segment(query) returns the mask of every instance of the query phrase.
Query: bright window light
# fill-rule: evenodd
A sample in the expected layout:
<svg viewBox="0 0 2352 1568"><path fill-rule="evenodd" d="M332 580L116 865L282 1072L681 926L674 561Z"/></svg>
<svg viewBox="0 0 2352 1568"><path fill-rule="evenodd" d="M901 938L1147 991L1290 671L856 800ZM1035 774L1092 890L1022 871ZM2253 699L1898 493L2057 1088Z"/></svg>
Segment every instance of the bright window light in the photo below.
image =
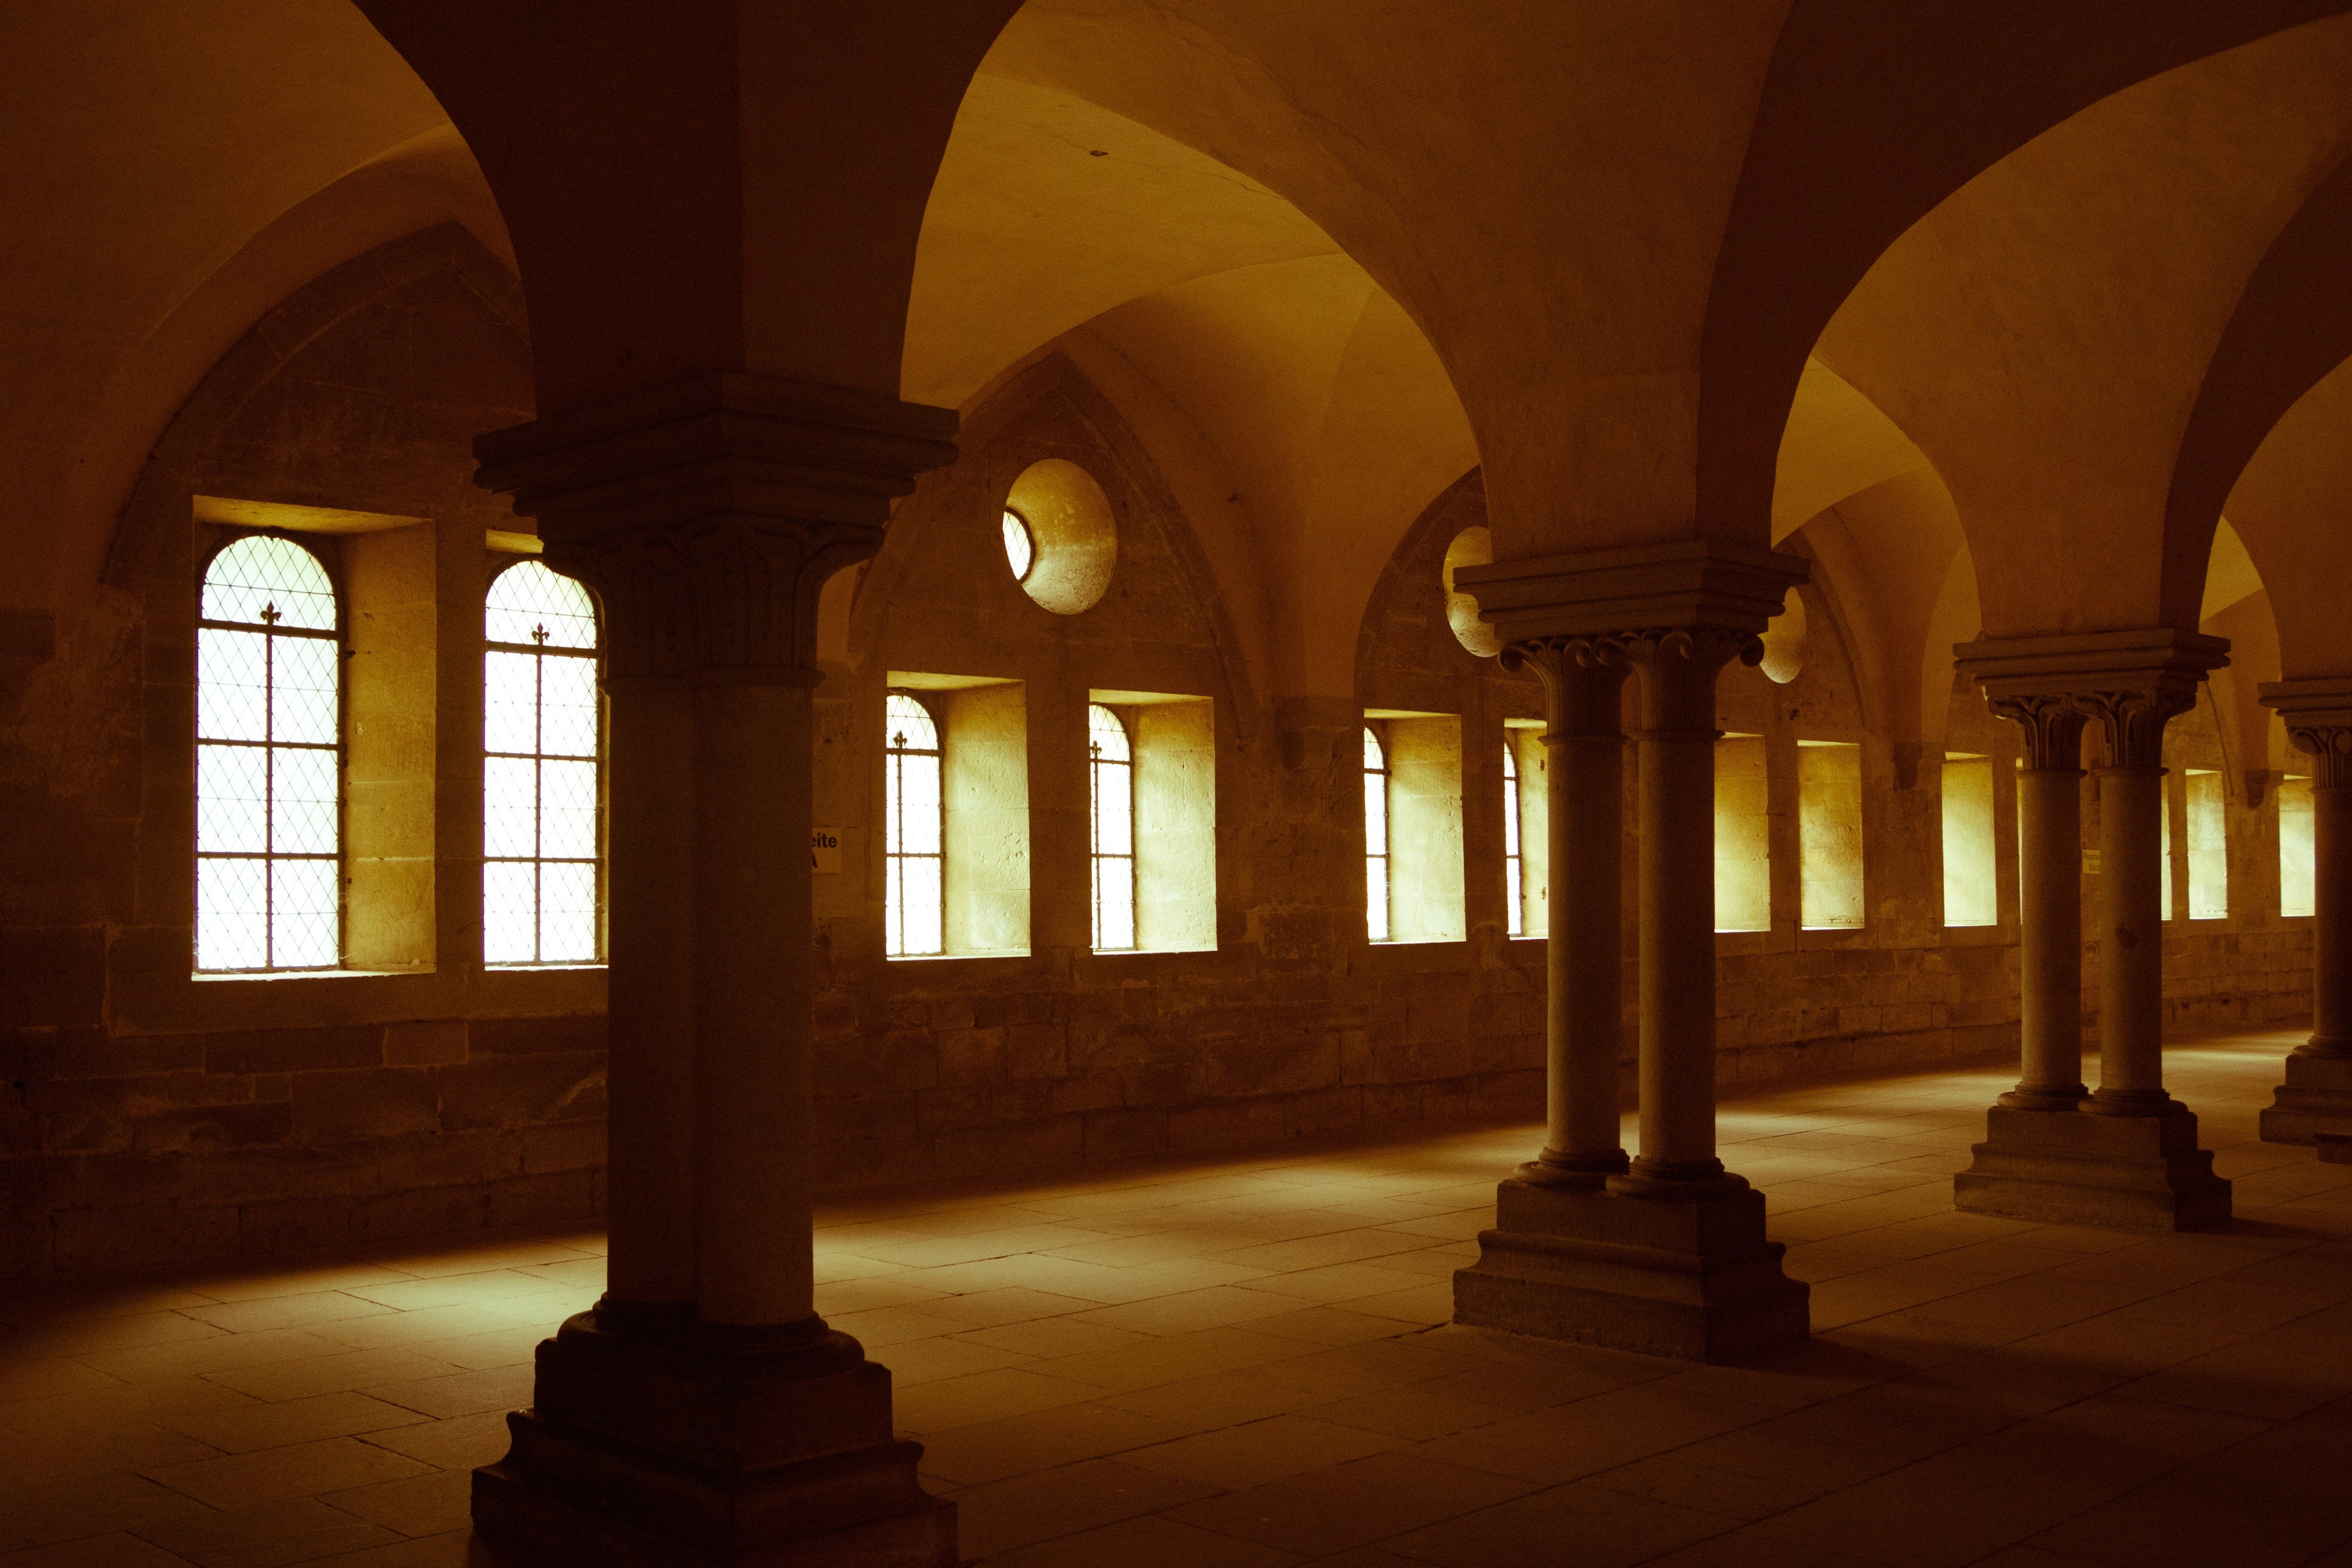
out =
<svg viewBox="0 0 2352 1568"><path fill-rule="evenodd" d="M1003 543L1008 560L1016 581L1025 581L1034 559L1034 541L1028 526L1020 514L1008 508L1003 511L1002 524Z"/></svg>
<svg viewBox="0 0 2352 1568"><path fill-rule="evenodd" d="M1979 754L1948 753L1941 768L1941 819L1944 924L1947 927L1982 926L1997 924L1995 803L1991 758Z"/></svg>
<svg viewBox="0 0 2352 1568"><path fill-rule="evenodd" d="M214 557L204 580L199 609L197 682L196 969L209 972L327 969L340 963L341 646L338 606L331 582L315 555L290 540L255 534L236 540Z"/></svg>
<svg viewBox="0 0 2352 1568"><path fill-rule="evenodd" d="M1524 935L1524 873L1521 845L1520 785L1514 747L1507 737L1503 747L1505 856L1507 889L1507 935L1516 937Z"/></svg>
<svg viewBox="0 0 2352 1568"><path fill-rule="evenodd" d="M1364 732L1363 792L1367 864L1367 913L1370 939L1378 943L1391 939L1391 886L1389 844L1389 773L1386 756L1377 734L1368 726Z"/></svg>
<svg viewBox="0 0 2352 1568"><path fill-rule="evenodd" d="M2284 776L2276 795L2280 862L2280 915L2286 916L2309 916L2315 913L2315 873L2313 787L2308 776Z"/></svg>
<svg viewBox="0 0 2352 1568"><path fill-rule="evenodd" d="M934 718L917 699L902 693L890 693L886 703L886 954L890 956L930 956L943 952L943 828L941 775L942 749Z"/></svg>
<svg viewBox="0 0 2352 1568"><path fill-rule="evenodd" d="M1126 725L1113 710L1097 703L1089 707L1089 756L1093 926L1093 946L1099 951L1129 951L1136 947L1135 853L1133 827L1134 778L1132 749Z"/></svg>
<svg viewBox="0 0 2352 1568"><path fill-rule="evenodd" d="M485 963L512 965L594 962L599 956L600 733L594 608L584 588L536 561L525 560L499 573L486 598L483 920Z"/></svg>

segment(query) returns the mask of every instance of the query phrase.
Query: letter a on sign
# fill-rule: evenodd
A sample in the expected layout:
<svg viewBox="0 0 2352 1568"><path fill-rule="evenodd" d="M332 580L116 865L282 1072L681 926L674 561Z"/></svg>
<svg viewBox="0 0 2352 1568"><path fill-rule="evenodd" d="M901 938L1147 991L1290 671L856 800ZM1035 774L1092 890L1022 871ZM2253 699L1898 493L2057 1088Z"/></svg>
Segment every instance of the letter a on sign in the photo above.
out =
<svg viewBox="0 0 2352 1568"><path fill-rule="evenodd" d="M812 871L820 873L838 873L841 869L840 839L835 831L820 829L813 831L812 845Z"/></svg>

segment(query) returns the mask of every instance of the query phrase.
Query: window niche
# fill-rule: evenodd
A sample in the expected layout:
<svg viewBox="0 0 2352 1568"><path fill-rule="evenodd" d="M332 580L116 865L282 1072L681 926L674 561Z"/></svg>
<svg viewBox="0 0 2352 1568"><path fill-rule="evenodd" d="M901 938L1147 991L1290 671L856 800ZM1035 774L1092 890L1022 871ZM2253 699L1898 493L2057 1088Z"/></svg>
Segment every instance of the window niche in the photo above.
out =
<svg viewBox="0 0 2352 1568"><path fill-rule="evenodd" d="M1716 929L1719 932L1758 932L1771 928L1768 751L1763 736L1727 733L1717 742L1715 777Z"/></svg>
<svg viewBox="0 0 2352 1568"><path fill-rule="evenodd" d="M1998 924L1996 823L1992 764L1990 756L1948 752L1941 769L1943 922L1946 927L1990 926Z"/></svg>
<svg viewBox="0 0 2352 1568"><path fill-rule="evenodd" d="M2281 916L2312 916L2315 912L2315 855L2314 842L2314 807L2312 780L2308 776L2286 775L2280 781L2275 791L2278 824L2280 909Z"/></svg>
<svg viewBox="0 0 2352 1568"><path fill-rule="evenodd" d="M432 967L436 959L436 831L438 616L436 531L428 523L352 535L339 541L350 602L345 876L347 880L346 963L356 970L390 971Z"/></svg>
<svg viewBox="0 0 2352 1568"><path fill-rule="evenodd" d="M1090 767L1090 828L1097 907L1095 941L1097 951L1205 951L1216 948L1216 820L1214 704L1205 696L1123 690L1091 690L1088 707L1111 716L1126 738L1130 758L1125 769L1097 757ZM1104 887L1118 891L1116 803L1102 797L1123 782L1129 787L1131 810L1129 925L1122 927L1116 912L1107 920L1099 910ZM1125 930L1128 941L1105 941ZM1098 721L1090 718L1090 744Z"/></svg>
<svg viewBox="0 0 2352 1568"><path fill-rule="evenodd" d="M1371 853L1374 809L1370 763L1375 750L1385 759L1387 934L1381 936L1376 912L1370 922L1373 940L1409 943L1461 941L1466 937L1464 873L1461 722L1457 716L1389 709L1366 709L1367 732L1378 744L1367 746L1367 849ZM1368 903L1378 896L1374 870L1368 865Z"/></svg>
<svg viewBox="0 0 2352 1568"><path fill-rule="evenodd" d="M1513 717L1506 721L1504 749L1507 768L1505 801L1507 934L1513 937L1540 940L1549 936L1548 748L1543 742L1543 721Z"/></svg>
<svg viewBox="0 0 2352 1568"><path fill-rule="evenodd" d="M2190 768L2184 771L2185 839L2189 919L2224 919L2229 912L2225 786L2223 775L2217 770Z"/></svg>
<svg viewBox="0 0 2352 1568"><path fill-rule="evenodd" d="M223 869L228 817L204 800L220 786L204 776L221 764L222 716L199 696L198 931L194 971L214 975L339 970L371 973L429 972L436 963L436 783L441 622L436 526L425 518L210 496L192 497L192 517L213 544L200 592L200 687L212 685L236 633L219 619L230 601L211 591L215 570L239 577L233 561L265 549L287 570L310 562L334 599L336 620L310 629L315 646L334 651L311 681L327 698L310 701L317 757L340 760L339 778L313 779L304 813L312 825L309 873L295 869L294 838L273 821L268 831L271 865L266 901L243 901L261 910L270 934L260 963L250 951L229 956L205 935L206 906L215 937L222 930ZM280 904L305 905L301 950L276 939ZM290 599L270 627L299 632ZM274 819L281 779L258 800ZM247 607L257 615L272 608L266 594ZM281 576L251 587L296 588Z"/></svg>
<svg viewBox="0 0 2352 1568"><path fill-rule="evenodd" d="M1857 744L1800 739L1797 744L1801 899L1801 925L1807 929L1853 929L1864 925L1864 870L1863 841L1861 747Z"/></svg>
<svg viewBox="0 0 2352 1568"><path fill-rule="evenodd" d="M915 704L932 725L935 750L917 746L906 749L929 763L906 758L893 768L889 702L885 710L884 847L886 953L895 958L1020 955L1030 951L1030 845L1025 687L1013 680L892 671L886 676L889 695ZM929 855L935 869L928 874L904 857ZM935 801L925 780L936 779Z"/></svg>

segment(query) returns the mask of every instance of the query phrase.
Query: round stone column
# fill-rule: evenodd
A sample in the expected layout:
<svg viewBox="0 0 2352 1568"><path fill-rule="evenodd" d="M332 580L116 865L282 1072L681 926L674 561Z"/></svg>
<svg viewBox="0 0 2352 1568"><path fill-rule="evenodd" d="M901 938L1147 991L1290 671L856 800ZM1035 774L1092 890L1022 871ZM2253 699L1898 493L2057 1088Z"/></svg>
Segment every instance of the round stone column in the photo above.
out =
<svg viewBox="0 0 2352 1568"><path fill-rule="evenodd" d="M1622 809L1623 739L1620 705L1627 668L1607 638L1562 638L1512 644L1501 655L1507 668L1533 667L1544 682L1548 698L1547 821L1550 885L1547 902L1547 1134L1544 1150L1517 1172L1521 1180L1592 1188L1628 1167L1619 1132L1618 1087L1622 1053Z"/></svg>
<svg viewBox="0 0 2352 1568"><path fill-rule="evenodd" d="M1752 664L1761 660L1761 641L1748 632L1699 627L1643 633L1624 639L1627 658L1642 674L1638 766L1640 1151L1626 1175L1609 1179L1611 1192L1632 1197L1696 1197L1741 1182L1727 1176L1715 1147L1716 1008L1714 817L1715 695L1718 673L1735 657Z"/></svg>
<svg viewBox="0 0 2352 1568"><path fill-rule="evenodd" d="M2352 1060L2352 726L2293 726L2289 732L2296 747L2313 756L2314 923L2313 927L2313 1034L2297 1053L2307 1057L2340 1061Z"/></svg>
<svg viewBox="0 0 2352 1568"><path fill-rule="evenodd" d="M2100 1085L2084 1108L2103 1114L2165 1114L2178 1108L2164 1088L2162 1059L2162 962L2161 855L2164 852L2162 736L2168 718L2188 706L2177 692L2095 695L2084 700L2103 724L2108 761L2098 772L2100 790Z"/></svg>
<svg viewBox="0 0 2352 1568"><path fill-rule="evenodd" d="M2263 703L2281 715L2294 745L2312 758L2313 913L2311 937L2313 1032L2287 1055L2273 1103L2260 1113L2260 1135L2264 1141L2312 1145L2322 1136L2352 1137L2352 677L2322 677L2264 684L2259 690Z"/></svg>
<svg viewBox="0 0 2352 1568"><path fill-rule="evenodd" d="M2021 1080L1999 1103L2012 1109L2074 1112L2088 1092L2082 1077L2082 1005L2080 740L2086 716L2066 698L1995 700L1993 710L2020 723L2024 740L2023 765L2017 777L2021 914Z"/></svg>

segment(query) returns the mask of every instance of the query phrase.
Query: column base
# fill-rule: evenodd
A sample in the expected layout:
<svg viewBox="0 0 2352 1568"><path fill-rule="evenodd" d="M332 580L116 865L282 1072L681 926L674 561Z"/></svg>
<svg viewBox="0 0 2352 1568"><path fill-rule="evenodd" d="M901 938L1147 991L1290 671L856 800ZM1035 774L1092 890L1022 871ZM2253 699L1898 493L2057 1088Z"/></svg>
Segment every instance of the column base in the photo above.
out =
<svg viewBox="0 0 2352 1568"><path fill-rule="evenodd" d="M1954 1204L1962 1211L2040 1222L2126 1229L2180 1230L2224 1222L2231 1214L2231 1183L2212 1175L2212 1155L2198 1146L2196 1116L2174 1101L2164 1113L2137 1115L2020 1110L1996 1104L1988 1113L1988 1141L1974 1145L1971 1168L1954 1176Z"/></svg>
<svg viewBox="0 0 2352 1568"><path fill-rule="evenodd" d="M2300 1048L2284 1058L2284 1082L2274 1092L2274 1103L2259 1114L2259 1135L2262 1141L2311 1145L2318 1134L2352 1134L2352 1055L2311 1052Z"/></svg>
<svg viewBox="0 0 2352 1568"><path fill-rule="evenodd" d="M1532 1185L1514 1177L1498 1186L1497 1227L1481 1233L1479 1262L1454 1274L1457 1323L1690 1361L1724 1361L1809 1334L1809 1286L1781 1272L1782 1245L1766 1239L1763 1196L1742 1184L1702 1197L1629 1197L1601 1190Z"/></svg>
<svg viewBox="0 0 2352 1568"><path fill-rule="evenodd" d="M955 1505L929 1496L915 1476L921 1446L892 1437L888 1371L866 1360L856 1342L813 1321L765 1338L718 1343L692 1333L616 1333L584 1312L538 1348L534 1407L508 1416L513 1445L502 1461L475 1471L472 1499L476 1529L508 1561L558 1568L955 1568Z"/></svg>

